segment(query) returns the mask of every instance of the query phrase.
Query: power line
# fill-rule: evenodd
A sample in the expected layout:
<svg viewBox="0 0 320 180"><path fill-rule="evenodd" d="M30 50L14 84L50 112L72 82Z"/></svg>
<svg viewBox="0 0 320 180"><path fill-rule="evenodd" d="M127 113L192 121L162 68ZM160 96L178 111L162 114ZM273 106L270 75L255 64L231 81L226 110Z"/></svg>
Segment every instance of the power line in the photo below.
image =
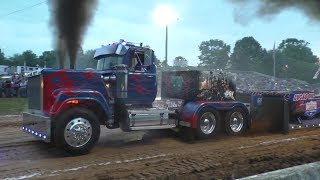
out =
<svg viewBox="0 0 320 180"><path fill-rule="evenodd" d="M27 10L40 5L46 2L47 1L43 1L41 2L40 2L36 4L30 6L17 10L11 12L5 15L1 16L0 17L1 18L3 18L11 15L22 11Z"/></svg>

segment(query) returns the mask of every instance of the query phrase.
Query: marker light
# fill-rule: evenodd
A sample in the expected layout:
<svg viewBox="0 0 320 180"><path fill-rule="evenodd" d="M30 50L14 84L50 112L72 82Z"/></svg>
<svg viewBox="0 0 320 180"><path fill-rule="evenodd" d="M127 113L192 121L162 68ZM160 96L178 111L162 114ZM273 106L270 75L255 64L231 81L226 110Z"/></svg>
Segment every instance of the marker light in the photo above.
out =
<svg viewBox="0 0 320 180"><path fill-rule="evenodd" d="M22 127L22 129L37 136L44 139L47 139L47 136L44 134L42 134L36 131L29 129L26 127Z"/></svg>
<svg viewBox="0 0 320 180"><path fill-rule="evenodd" d="M70 100L66 102L68 103L66 104L71 104L69 103L74 104L78 104L80 102L77 100Z"/></svg>

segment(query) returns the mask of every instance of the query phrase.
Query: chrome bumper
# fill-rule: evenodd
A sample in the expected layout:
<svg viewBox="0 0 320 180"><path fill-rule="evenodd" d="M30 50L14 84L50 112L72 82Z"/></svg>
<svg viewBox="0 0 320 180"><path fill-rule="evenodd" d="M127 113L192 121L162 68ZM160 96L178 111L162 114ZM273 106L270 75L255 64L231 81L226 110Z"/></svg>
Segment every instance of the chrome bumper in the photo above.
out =
<svg viewBox="0 0 320 180"><path fill-rule="evenodd" d="M35 136L46 142L50 142L51 140L51 121L50 117L34 114L24 112L23 115L23 125L22 129L26 132Z"/></svg>

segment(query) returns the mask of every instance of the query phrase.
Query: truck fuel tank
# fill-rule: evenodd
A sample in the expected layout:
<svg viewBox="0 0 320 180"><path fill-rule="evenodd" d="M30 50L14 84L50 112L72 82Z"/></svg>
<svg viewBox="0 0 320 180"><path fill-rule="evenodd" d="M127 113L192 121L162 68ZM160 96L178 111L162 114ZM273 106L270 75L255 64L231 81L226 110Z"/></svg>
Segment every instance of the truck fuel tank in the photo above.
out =
<svg viewBox="0 0 320 180"><path fill-rule="evenodd" d="M174 114L175 112L167 109L157 108L147 108L143 109L130 109L128 110L130 122L130 127L142 126L157 125L161 126L162 125L174 125L176 124L175 119L170 119L169 117L171 116L168 114Z"/></svg>

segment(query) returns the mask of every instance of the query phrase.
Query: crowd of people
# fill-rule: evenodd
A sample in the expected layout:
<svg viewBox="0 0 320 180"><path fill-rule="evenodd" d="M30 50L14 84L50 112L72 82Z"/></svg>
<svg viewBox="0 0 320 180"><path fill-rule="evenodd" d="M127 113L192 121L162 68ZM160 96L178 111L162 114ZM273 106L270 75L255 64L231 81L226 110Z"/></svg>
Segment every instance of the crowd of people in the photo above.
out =
<svg viewBox="0 0 320 180"><path fill-rule="evenodd" d="M287 92L294 91L309 91L317 93L319 93L319 85L310 84L306 82L294 79L287 79L275 78L272 76L270 76L255 72L233 72L231 74L233 78L234 82L236 82L237 90L242 91L289 91Z"/></svg>
<svg viewBox="0 0 320 180"><path fill-rule="evenodd" d="M26 88L25 90L26 83L25 76L24 78L21 74L15 73L11 75L4 75L0 76L0 97L26 97ZM21 90L22 89L24 90Z"/></svg>

